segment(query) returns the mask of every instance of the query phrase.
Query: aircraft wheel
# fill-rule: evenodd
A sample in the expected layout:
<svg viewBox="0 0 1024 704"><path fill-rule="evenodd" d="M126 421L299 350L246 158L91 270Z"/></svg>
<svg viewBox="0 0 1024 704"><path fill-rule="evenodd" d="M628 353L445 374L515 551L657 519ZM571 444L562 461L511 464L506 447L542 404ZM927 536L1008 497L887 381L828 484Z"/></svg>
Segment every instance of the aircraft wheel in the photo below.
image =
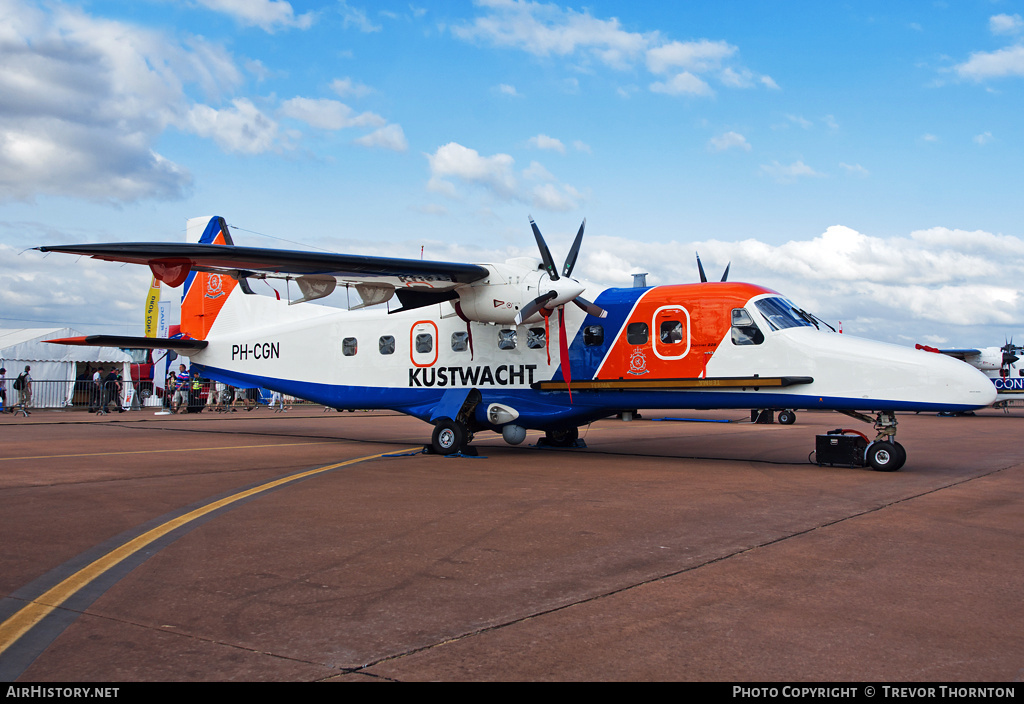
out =
<svg viewBox="0 0 1024 704"><path fill-rule="evenodd" d="M777 414L777 419L780 424L789 425L794 423L796 418L795 412L791 410L782 410Z"/></svg>
<svg viewBox="0 0 1024 704"><path fill-rule="evenodd" d="M907 457L907 453L904 447L899 443L893 440L893 443L897 451L898 455L898 461L896 466L896 470L901 469L904 465L906 461Z"/></svg>
<svg viewBox="0 0 1024 704"><path fill-rule="evenodd" d="M906 453L901 445L885 441L871 443L866 452L866 461L874 470L887 472L896 471L902 466L906 459Z"/></svg>
<svg viewBox="0 0 1024 704"><path fill-rule="evenodd" d="M547 431L546 438L551 445L557 447L571 447L575 445L579 437L579 429L573 426L572 428Z"/></svg>
<svg viewBox="0 0 1024 704"><path fill-rule="evenodd" d="M432 436L432 448L435 454L444 455L450 455L456 453L466 444L468 435L466 428L460 423L448 418L443 418L436 423Z"/></svg>

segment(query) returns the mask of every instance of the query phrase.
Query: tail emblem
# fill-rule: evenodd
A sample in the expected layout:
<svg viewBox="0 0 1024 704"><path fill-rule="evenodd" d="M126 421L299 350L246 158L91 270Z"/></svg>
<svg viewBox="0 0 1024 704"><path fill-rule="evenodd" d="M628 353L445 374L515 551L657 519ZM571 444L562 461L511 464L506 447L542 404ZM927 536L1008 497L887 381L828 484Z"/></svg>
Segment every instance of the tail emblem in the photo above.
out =
<svg viewBox="0 0 1024 704"><path fill-rule="evenodd" d="M216 299L225 295L223 288L221 275L217 274L211 274L207 277L205 298Z"/></svg>

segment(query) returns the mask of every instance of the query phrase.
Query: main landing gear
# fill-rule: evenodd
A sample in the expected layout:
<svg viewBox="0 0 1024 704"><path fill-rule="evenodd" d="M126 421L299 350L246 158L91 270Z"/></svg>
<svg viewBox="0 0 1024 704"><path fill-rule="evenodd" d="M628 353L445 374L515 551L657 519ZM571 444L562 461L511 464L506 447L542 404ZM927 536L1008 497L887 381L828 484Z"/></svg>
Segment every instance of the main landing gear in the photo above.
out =
<svg viewBox="0 0 1024 704"><path fill-rule="evenodd" d="M868 466L877 471L889 472L898 470L905 464L907 457L906 449L895 440L897 422L894 413L890 411L878 412L875 419L867 415L853 411L838 411L855 419L873 424L877 434L874 441L869 442L864 434L851 430L838 429L826 435L819 435L815 453L815 462L820 465L827 464L842 464L850 466Z"/></svg>
<svg viewBox="0 0 1024 704"><path fill-rule="evenodd" d="M432 454L449 455L461 452L468 455L467 446L474 436L463 422L447 418L442 418L435 422L430 448Z"/></svg>

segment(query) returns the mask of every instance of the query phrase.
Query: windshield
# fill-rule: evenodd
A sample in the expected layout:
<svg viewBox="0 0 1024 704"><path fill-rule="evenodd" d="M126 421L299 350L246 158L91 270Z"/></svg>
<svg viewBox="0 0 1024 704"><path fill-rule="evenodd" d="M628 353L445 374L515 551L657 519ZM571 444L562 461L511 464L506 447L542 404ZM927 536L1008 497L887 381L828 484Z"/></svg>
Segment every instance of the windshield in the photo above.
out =
<svg viewBox="0 0 1024 704"><path fill-rule="evenodd" d="M755 305L765 318L773 330L805 326L818 327L813 321L813 317L797 307L786 299L779 297L773 297L755 301Z"/></svg>

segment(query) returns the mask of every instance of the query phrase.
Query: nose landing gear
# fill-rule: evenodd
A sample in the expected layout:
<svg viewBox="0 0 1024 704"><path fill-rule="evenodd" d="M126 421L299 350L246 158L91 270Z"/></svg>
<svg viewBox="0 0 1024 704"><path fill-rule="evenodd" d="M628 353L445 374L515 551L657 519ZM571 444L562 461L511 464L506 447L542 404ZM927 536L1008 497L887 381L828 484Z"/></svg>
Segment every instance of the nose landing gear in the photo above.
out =
<svg viewBox="0 0 1024 704"><path fill-rule="evenodd" d="M818 438L831 438L825 443L820 443L815 453L817 464L848 464L852 466L868 466L877 471L893 472L898 470L906 463L907 455L905 448L895 440L897 422L894 413L890 411L879 411L874 419L867 415L853 411L838 411L860 421L872 423L877 433L875 440L871 442L865 442L867 438L856 431L841 430ZM858 440L858 445L852 454L830 456L828 448L836 446L834 437L837 433L841 435L848 432L861 436L863 440ZM848 447L845 452L851 452Z"/></svg>

